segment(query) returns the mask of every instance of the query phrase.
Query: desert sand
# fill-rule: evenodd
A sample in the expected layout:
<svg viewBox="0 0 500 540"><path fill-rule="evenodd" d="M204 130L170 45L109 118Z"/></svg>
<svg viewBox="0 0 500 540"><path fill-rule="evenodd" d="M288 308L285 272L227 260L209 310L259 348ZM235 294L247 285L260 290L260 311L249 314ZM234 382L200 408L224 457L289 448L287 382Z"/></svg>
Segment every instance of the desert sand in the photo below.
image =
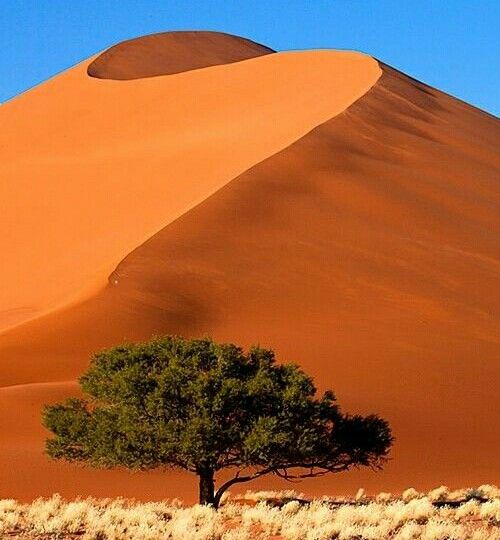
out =
<svg viewBox="0 0 500 540"><path fill-rule="evenodd" d="M78 392L74 381L84 369L92 352L126 340L147 339L153 334L209 335L246 346L252 343L273 347L281 360L298 362L315 377L320 389L333 387L344 409L354 412L377 412L390 421L397 439L390 461L383 472L359 471L302 483L299 489L316 494L356 490L360 485L372 490L428 489L442 483L455 487L498 481L498 396L499 354L498 284L499 120L361 54L329 51L268 54L234 63L143 79L112 81L87 76L91 59L0 107L2 162L7 165L0 188L2 234L0 368L0 496L27 499L57 491L66 496L89 495L195 498L196 481L183 474L99 472L47 461L42 452L45 434L38 419L41 405ZM250 487L287 487L281 482L263 479Z"/></svg>
<svg viewBox="0 0 500 540"><path fill-rule="evenodd" d="M1 107L2 130L0 145L5 166L0 187L2 239L2 278L0 288L0 329L32 319L60 305L87 297L89 292L106 284L107 277L125 255L248 168L281 150L324 121L343 111L375 83L381 72L376 62L365 55L327 51L273 54L233 64L186 72L176 75L125 81L101 80L88 76L85 62ZM309 82L304 91L304 78Z"/></svg>
<svg viewBox="0 0 500 540"><path fill-rule="evenodd" d="M240 61L275 52L272 49L243 38L218 32L200 31L179 31L154 34L121 42L103 52L88 65L87 72L90 76L104 79L127 80L178 73L200 68Z"/></svg>

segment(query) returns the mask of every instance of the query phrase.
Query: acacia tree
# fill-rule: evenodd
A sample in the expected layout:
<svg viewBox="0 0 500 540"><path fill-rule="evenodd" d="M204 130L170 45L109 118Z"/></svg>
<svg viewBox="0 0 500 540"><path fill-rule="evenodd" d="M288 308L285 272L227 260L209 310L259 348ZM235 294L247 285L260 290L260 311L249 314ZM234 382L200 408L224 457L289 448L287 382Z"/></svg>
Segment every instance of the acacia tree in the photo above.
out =
<svg viewBox="0 0 500 540"><path fill-rule="evenodd" d="M178 337L161 337L148 342L115 347L93 355L89 369L79 380L87 399L73 399L44 408L43 423L56 436L46 441L47 454L53 458L82 462L95 467L141 469L172 467L183 469L199 475L199 502L218 507L223 493L232 485L270 474L289 480L345 471L358 466L380 468L386 458L393 439L387 422L375 415L365 416L342 414L331 390L318 397L312 380L297 365L276 363L273 351L254 346L246 353L234 344L219 344L209 339L188 340ZM215 490L215 474L224 469L232 469L235 475Z"/></svg>

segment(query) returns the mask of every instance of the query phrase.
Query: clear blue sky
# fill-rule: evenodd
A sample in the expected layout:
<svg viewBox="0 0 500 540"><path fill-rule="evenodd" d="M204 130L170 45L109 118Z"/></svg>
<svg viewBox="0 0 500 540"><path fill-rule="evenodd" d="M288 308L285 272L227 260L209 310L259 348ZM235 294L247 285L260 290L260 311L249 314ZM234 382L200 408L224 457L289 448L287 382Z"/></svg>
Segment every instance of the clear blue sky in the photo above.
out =
<svg viewBox="0 0 500 540"><path fill-rule="evenodd" d="M413 76L488 111L498 115L500 111L500 0L195 0L0 0L0 103L120 40L154 32L184 29L210 29L241 35L270 46L278 50L313 48L338 48L364 51Z"/></svg>

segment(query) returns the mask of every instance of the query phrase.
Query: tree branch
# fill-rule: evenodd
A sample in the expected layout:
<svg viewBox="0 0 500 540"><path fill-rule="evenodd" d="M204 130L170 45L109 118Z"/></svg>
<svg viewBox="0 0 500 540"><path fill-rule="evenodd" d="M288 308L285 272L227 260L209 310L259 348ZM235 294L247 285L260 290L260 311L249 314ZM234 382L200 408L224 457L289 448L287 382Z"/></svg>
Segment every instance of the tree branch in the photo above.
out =
<svg viewBox="0 0 500 540"><path fill-rule="evenodd" d="M218 507L222 496L225 491L234 484L247 482L255 479L266 474L273 472L274 467L269 467L256 472L256 473L243 476L240 476L241 470L236 473L235 477L222 484L216 492L215 496L214 505L216 509Z"/></svg>
<svg viewBox="0 0 500 540"><path fill-rule="evenodd" d="M319 462L317 463L290 463L273 465L260 470L252 474L241 476L241 470L239 470L233 478L222 484L216 492L214 500L214 505L217 509L224 492L234 484L248 482L264 475L272 473L286 480L291 482L306 478L312 478L321 476L330 472L340 472L348 469L353 463L345 463L334 466L327 466ZM290 474L289 469L308 469L308 471L300 474Z"/></svg>

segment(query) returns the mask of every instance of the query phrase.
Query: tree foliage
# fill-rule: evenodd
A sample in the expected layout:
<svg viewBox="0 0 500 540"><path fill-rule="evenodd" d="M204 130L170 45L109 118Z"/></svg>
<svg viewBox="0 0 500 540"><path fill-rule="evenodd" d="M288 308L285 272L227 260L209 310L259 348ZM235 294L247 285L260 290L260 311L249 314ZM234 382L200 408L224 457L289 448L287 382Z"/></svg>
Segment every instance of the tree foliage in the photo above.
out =
<svg viewBox="0 0 500 540"><path fill-rule="evenodd" d="M343 471L359 466L380 467L386 458L393 439L387 422L375 415L365 416L342 414L330 390L318 397L312 379L294 364L277 364L273 351L254 346L246 353L234 344L219 344L210 339L186 339L178 337L160 337L146 343L118 346L94 355L89 369L79 380L87 399L73 399L44 408L44 425L56 435L47 441L47 452L52 458L83 462L95 467L141 469L176 467L198 474L200 482L200 502L218 506L222 493L231 485L271 473L286 479L301 478ZM216 491L214 485L216 473L224 469L235 470L234 476Z"/></svg>

